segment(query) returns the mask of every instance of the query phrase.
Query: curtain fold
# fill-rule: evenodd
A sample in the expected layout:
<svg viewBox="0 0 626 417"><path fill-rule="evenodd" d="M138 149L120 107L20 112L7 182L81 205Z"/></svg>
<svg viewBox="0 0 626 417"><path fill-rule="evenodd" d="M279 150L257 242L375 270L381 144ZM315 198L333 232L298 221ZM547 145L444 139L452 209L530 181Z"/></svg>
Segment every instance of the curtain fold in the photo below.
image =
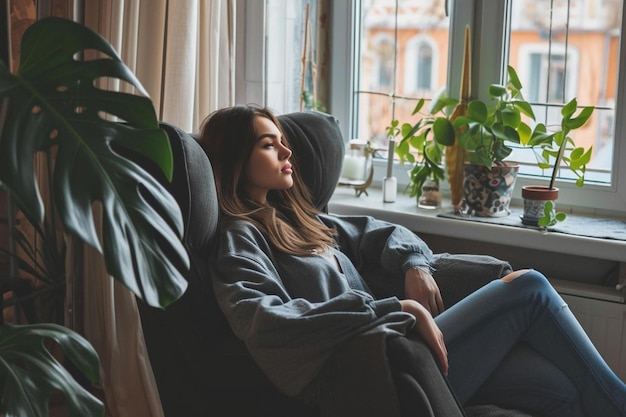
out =
<svg viewBox="0 0 626 417"><path fill-rule="evenodd" d="M175 2L166 0L90 0L84 4L84 23L107 39L138 78L153 101L159 120L169 122L187 131L197 131L200 123L211 111L234 103L234 0L180 0ZM82 280L84 300L84 334L98 352L102 368L101 379L107 416L162 417L163 413L154 376L151 369L134 295L107 275L101 255L91 248L85 247L68 257L83 257L83 263L68 262L68 276ZM104 80L108 88L127 92L131 87L112 80Z"/></svg>

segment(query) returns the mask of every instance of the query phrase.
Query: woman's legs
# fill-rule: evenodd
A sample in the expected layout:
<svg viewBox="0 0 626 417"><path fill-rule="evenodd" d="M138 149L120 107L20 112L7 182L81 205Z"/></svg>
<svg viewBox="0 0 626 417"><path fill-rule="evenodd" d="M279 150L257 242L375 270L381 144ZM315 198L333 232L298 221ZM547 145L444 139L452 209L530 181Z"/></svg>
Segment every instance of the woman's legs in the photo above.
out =
<svg viewBox="0 0 626 417"><path fill-rule="evenodd" d="M548 282L543 275L536 271L530 271L513 280L495 280L435 318L443 333L448 350L450 367L449 379L460 401L465 404L477 391L509 353L517 343L525 342L563 372L572 383L579 389L582 406L586 414L621 417L626 416L626 385L613 373L594 347L565 303Z"/></svg>

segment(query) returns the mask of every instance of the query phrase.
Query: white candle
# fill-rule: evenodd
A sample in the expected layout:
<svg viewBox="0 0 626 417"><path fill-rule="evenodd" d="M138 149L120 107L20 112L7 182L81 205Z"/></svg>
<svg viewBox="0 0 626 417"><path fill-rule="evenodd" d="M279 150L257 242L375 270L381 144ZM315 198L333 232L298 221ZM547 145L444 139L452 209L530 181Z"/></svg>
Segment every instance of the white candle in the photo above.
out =
<svg viewBox="0 0 626 417"><path fill-rule="evenodd" d="M341 176L349 180L364 180L365 171L366 165L366 158L363 156L358 156L349 154L345 156L343 165L342 174Z"/></svg>
<svg viewBox="0 0 626 417"><path fill-rule="evenodd" d="M389 178L393 176L393 169L395 150L395 141L391 136L389 139L388 153L387 170L386 177Z"/></svg>

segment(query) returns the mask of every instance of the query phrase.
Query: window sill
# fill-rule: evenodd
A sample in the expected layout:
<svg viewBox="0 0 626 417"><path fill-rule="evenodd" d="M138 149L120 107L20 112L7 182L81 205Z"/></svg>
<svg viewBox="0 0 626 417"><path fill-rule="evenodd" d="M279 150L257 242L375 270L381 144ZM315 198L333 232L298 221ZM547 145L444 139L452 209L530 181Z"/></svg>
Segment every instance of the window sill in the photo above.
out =
<svg viewBox="0 0 626 417"><path fill-rule="evenodd" d="M505 245L521 248L597 259L616 262L620 265L618 282L626 284L626 241L622 240L595 238L555 232L547 232L534 229L440 217L437 215L452 211L451 203L445 200L441 208L432 210L418 208L414 198L399 192L395 203L383 203L381 189L371 188L367 190L368 194L356 197L354 189L347 187L338 187L329 204L329 212L336 214L370 215L379 219L402 225L419 234L427 234L458 239L464 239L474 242ZM612 287L598 289L595 285L597 291L604 292L601 298L624 303L624 293ZM555 287L561 281L555 280Z"/></svg>

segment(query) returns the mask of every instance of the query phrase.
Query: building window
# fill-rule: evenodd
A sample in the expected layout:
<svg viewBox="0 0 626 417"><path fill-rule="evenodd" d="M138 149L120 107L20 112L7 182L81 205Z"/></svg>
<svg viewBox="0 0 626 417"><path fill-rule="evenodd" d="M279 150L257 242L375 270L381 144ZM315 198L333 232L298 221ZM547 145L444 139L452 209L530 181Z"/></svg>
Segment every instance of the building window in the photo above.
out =
<svg viewBox="0 0 626 417"><path fill-rule="evenodd" d="M435 45L434 41L427 36L420 35L415 37L407 42L406 53L404 60L404 86L402 90L402 95L421 94L428 96L432 91L438 87L435 75L436 61L437 61Z"/></svg>
<svg viewBox="0 0 626 417"><path fill-rule="evenodd" d="M373 69L374 73L370 80L372 80L371 89L378 90L384 89L388 90L394 87L393 86L395 77L394 71L395 57L395 43L393 39L385 35L380 35L373 41L374 65Z"/></svg>

